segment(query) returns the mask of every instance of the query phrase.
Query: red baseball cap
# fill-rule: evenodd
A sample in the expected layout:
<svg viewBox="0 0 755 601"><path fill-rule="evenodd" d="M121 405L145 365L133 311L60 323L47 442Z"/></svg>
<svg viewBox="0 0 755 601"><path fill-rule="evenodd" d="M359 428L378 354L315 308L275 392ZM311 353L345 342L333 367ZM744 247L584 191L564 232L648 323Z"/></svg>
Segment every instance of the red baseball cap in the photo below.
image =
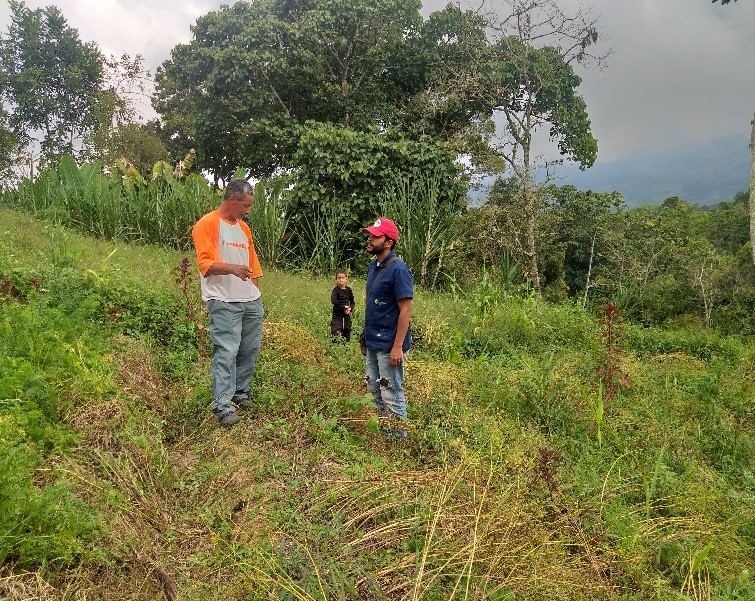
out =
<svg viewBox="0 0 755 601"><path fill-rule="evenodd" d="M375 236L386 236L394 241L398 241L399 237L398 229L394 222L384 217L379 217L373 224L372 226L363 228L361 229L364 231Z"/></svg>

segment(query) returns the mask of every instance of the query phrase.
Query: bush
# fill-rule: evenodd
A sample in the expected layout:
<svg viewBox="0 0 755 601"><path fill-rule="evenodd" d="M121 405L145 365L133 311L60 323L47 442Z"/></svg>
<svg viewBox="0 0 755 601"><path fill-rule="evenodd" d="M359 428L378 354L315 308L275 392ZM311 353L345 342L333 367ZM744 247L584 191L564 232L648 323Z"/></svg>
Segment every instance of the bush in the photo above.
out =
<svg viewBox="0 0 755 601"><path fill-rule="evenodd" d="M96 531L98 521L95 513L73 494L71 485L62 479L39 488L34 484L35 472L42 462L42 455L21 424L26 418L21 409L17 408L14 412L0 414L0 533L0 563L13 562L27 569L46 564L68 564L85 551L87 541L91 540Z"/></svg>
<svg viewBox="0 0 755 601"><path fill-rule="evenodd" d="M735 338L722 336L714 332L688 328L673 330L642 326L626 323L623 336L629 348L641 356L657 355L675 353L683 353L704 360L715 358L733 361L742 356L744 352L744 345Z"/></svg>

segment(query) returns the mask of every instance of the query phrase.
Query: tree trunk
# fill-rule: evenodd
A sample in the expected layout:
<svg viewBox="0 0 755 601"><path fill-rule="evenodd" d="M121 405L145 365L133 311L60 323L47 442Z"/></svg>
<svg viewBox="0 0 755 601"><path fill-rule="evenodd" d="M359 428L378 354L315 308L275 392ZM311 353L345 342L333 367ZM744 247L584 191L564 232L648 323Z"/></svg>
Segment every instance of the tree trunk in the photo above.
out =
<svg viewBox="0 0 755 601"><path fill-rule="evenodd" d="M751 251L754 265L755 263L755 117L751 122L752 127L751 134L751 139L750 146L752 158L749 192L749 206L750 222L751 244Z"/></svg>
<svg viewBox="0 0 755 601"><path fill-rule="evenodd" d="M532 145L532 133L533 127L530 105L525 111L525 124L522 139L520 143L523 153L523 166L522 189L524 200L524 206L526 233L526 249L525 253L528 260L529 279L534 289L538 295L542 292L538 266L537 248L535 239L537 215L538 210L535 187L532 177L531 153Z"/></svg>
<svg viewBox="0 0 755 601"><path fill-rule="evenodd" d="M592 238L592 239L588 269L585 286L583 299L582 304L582 308L585 309L587 302L590 285L591 272L592 268L595 245L597 234L597 228Z"/></svg>
<svg viewBox="0 0 755 601"><path fill-rule="evenodd" d="M531 187L525 184L525 204L524 208L526 225L526 249L525 254L528 261L528 270L531 283L535 291L540 295L541 287L537 258L537 249L535 235L537 215L535 192Z"/></svg>

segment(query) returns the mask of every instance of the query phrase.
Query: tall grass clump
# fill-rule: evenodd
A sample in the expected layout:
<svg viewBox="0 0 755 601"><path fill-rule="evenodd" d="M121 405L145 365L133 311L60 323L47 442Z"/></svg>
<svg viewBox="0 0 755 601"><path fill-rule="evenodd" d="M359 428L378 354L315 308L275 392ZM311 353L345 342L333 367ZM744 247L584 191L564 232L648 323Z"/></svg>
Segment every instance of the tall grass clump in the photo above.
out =
<svg viewBox="0 0 755 601"><path fill-rule="evenodd" d="M103 239L159 244L176 249L188 249L191 245L191 229L199 217L218 206L219 198L202 176L194 173L181 180L175 178L169 167L158 163L149 182L139 176L135 181L122 178L119 173L104 174L99 163L85 164L79 167L71 156L63 156L57 169L46 170L34 181L23 179L17 189L3 194L3 205L24 209L34 215L46 218L58 223L71 225L84 232Z"/></svg>
<svg viewBox="0 0 755 601"><path fill-rule="evenodd" d="M344 209L334 202L328 202L323 204L320 210L309 220L299 220L298 225L301 229L301 236L303 244L298 247L302 250L306 249L307 255L300 257L306 270L323 275L328 274L334 274L337 269L343 265L347 257L346 253L349 241L348 237L344 235L344 229L349 221L349 216L345 214Z"/></svg>
<svg viewBox="0 0 755 601"><path fill-rule="evenodd" d="M418 283L424 288L437 286L444 267L445 257L453 241L454 231L454 219L458 211L450 202L439 203L441 177L437 173L395 183L386 190L385 197L381 207L383 215L390 216L399 226L401 235L396 250L417 277Z"/></svg>
<svg viewBox="0 0 755 601"><path fill-rule="evenodd" d="M272 182L258 182L254 188L255 201L251 208L248 219L251 225L254 239L255 248L263 264L271 268L279 268L285 265L294 251L286 245L287 235L290 235L288 205L285 195L287 183L283 178Z"/></svg>

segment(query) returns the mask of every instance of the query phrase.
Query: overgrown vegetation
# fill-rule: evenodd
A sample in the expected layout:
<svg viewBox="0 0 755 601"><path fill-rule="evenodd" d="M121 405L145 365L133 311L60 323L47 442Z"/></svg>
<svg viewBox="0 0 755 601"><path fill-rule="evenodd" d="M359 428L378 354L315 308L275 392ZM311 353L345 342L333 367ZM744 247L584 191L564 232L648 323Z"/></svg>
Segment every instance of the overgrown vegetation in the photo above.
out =
<svg viewBox="0 0 755 601"><path fill-rule="evenodd" d="M0 192L0 599L409 599L734 601L755 598L755 500L753 410L755 270L751 264L746 194L714 207L692 207L676 196L654 206L626 209L620 195L533 184L539 165L531 134L546 127L560 155L588 167L598 152L574 67L603 62L595 19L583 8L566 15L554 0L508 0L484 15L451 5L422 19L417 0L236 3L198 18L191 42L177 46L158 71L154 105L161 119L137 125L130 93L146 88L141 56L105 59L94 44L84 44L55 7L33 10L11 0L11 25L0 36ZM209 341L189 242L196 219L219 204L218 185L235 177L267 176L257 183L250 220L264 267L265 347L255 380L256 406L230 431L219 429L209 411ZM360 228L381 213L397 219L402 232L397 250L415 272L414 347L407 370L411 436L403 447L384 440L362 380L363 360L353 347L330 344L328 299L335 268L346 267L358 292L367 261ZM502 172L504 163L515 179L499 179L482 207L466 206L469 176Z"/></svg>
<svg viewBox="0 0 755 601"><path fill-rule="evenodd" d="M537 237L541 267L539 271L543 296L552 301L571 301L599 317L607 302L618 305L626 318L635 324L660 325L701 340L710 328L725 334L754 333L755 270L750 257L747 194L713 207L695 207L674 196L660 205L627 209L619 194L597 194L568 187L543 189ZM394 182L368 206L361 200L344 204L336 192L322 190L317 202L300 200L317 186L286 178L259 181L255 187L256 201L249 217L263 264L293 271L330 275L339 267L363 273L368 256L363 252L359 229L380 214L392 214L402 228L397 250L412 269L419 285L438 290L475 289L475 302L486 302L483 296L528 293L525 233L520 226L519 188L514 180L497 182L486 205L463 209L439 193L445 180L436 173L427 172ZM51 222L72 226L95 236L129 242L147 242L184 250L190 248L192 226L201 215L217 206L220 195L199 175L180 176L180 170L158 162L148 180L132 169L105 175L99 163L78 165L69 157L64 157L57 168L44 171L36 180L22 179L17 189L0 194L0 206L22 209Z"/></svg>
<svg viewBox="0 0 755 601"><path fill-rule="evenodd" d="M5 350L1 396L3 524L0 595L11 598L192 599L575 599L742 600L752 598L755 548L753 397L755 349L749 339L707 333L698 337L650 327L601 324L573 305L551 305L531 295L493 294L483 286L462 296L420 290L415 303L416 346L407 369L411 435L406 448L383 441L362 386L360 354L328 342L329 279L267 271L262 283L267 312L264 347L256 383L257 406L231 431L218 429L208 410L209 374L193 277L180 252L92 239L3 210L0 244L0 342ZM601 380L604 390L599 421L596 410ZM632 386L613 386L620 372Z"/></svg>

